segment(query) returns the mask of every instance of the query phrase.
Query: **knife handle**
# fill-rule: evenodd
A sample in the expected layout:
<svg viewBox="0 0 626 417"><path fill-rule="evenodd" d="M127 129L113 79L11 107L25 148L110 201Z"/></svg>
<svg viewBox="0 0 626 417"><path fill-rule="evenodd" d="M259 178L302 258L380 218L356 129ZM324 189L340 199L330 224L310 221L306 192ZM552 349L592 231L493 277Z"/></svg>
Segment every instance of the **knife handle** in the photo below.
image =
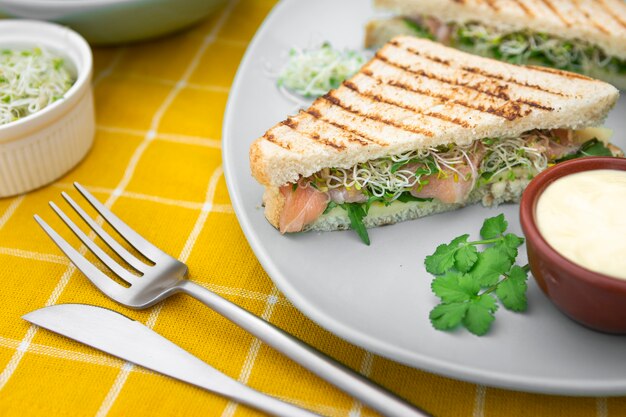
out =
<svg viewBox="0 0 626 417"><path fill-rule="evenodd" d="M179 285L180 291L197 299L212 309L312 372L385 416L404 417L426 417L431 416L424 411L418 409L399 397L302 341L294 337L268 322L190 280L184 280Z"/></svg>

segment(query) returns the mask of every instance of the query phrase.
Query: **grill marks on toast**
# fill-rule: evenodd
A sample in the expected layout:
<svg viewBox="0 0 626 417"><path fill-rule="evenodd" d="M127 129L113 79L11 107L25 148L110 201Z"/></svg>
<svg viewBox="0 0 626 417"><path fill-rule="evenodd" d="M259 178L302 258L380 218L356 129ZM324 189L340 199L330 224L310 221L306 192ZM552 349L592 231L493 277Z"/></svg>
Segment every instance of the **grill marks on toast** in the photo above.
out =
<svg viewBox="0 0 626 417"><path fill-rule="evenodd" d="M488 112L507 119L512 120L522 116L521 111L521 107L513 102L509 105L505 102L496 107L493 98L488 96L486 99L480 100L480 92L472 90L476 94L466 91L471 89L460 86L456 84L450 84L451 88L446 89L444 88L435 90L422 88L400 80L394 79L387 79L377 72L367 69L362 72L384 83L413 92L436 98L444 102L449 102L459 104L465 107L483 112ZM379 61L411 76L419 75L415 79L425 78L440 81L435 77L430 76L424 72L414 71L416 72L408 71L401 65L388 60L377 57ZM479 103L481 101L490 101L489 107ZM492 98L492 100L487 100L487 98Z"/></svg>
<svg viewBox="0 0 626 417"><path fill-rule="evenodd" d="M382 78L371 70L365 69L362 72L381 82L382 83L402 89L412 93L416 93L436 99L443 103L450 103L460 105L469 109L486 113L490 113L508 120L514 120L521 115L521 105L514 103L505 108L491 106L486 106L475 102L476 97L469 97L466 99L458 98L454 98L455 93L459 93L458 90L444 93L438 93L427 89L423 89L402 81ZM463 94L458 95L463 97Z"/></svg>
<svg viewBox="0 0 626 417"><path fill-rule="evenodd" d="M459 69L466 72L474 73L493 80L503 81L503 82L520 86L563 97L570 97L569 95L540 86L523 81L515 80L514 78L508 77L498 74L491 73L483 69L467 66L461 66ZM401 45L398 41L392 41L391 44L404 49L414 54L422 57L433 62L449 66L451 65L451 61L427 54L410 47Z"/></svg>
<svg viewBox="0 0 626 417"><path fill-rule="evenodd" d="M571 22L563 16L559 10L552 2L552 0L541 0L542 3L560 20L566 27L570 27L572 26L572 22Z"/></svg>
<svg viewBox="0 0 626 417"><path fill-rule="evenodd" d="M505 100L511 100L509 96L506 92L509 87L507 84L500 84L493 80L506 81L518 85L538 89L544 92L560 95L562 93L554 93L538 86L534 86L511 79L505 80L504 77L491 75L485 72L481 72L473 70L467 70L464 66L456 70L462 72L462 76L468 76L464 73L470 72L474 74L478 74L488 79L488 80L478 80L479 84L464 82L461 80L452 80L441 77L435 77L431 75L430 77L447 84L459 85L465 87ZM413 54L424 58L433 62L440 63L449 66L450 62L439 58L430 56L410 47L400 45L399 42L391 42L391 44ZM518 99L515 101L544 110L551 111L554 109L531 100L523 99ZM417 72L406 66L401 67L410 72ZM417 70L418 75L422 75L423 70ZM383 60L388 58L381 58L377 53L376 57ZM484 85L490 86L490 88L481 87Z"/></svg>
<svg viewBox="0 0 626 417"><path fill-rule="evenodd" d="M320 102L319 98L306 112L319 121L326 123L344 132L346 132L361 140L353 142L363 146L374 144L381 146L387 146L388 143L379 139L373 138L360 130L349 125L338 121L333 120L324 115L324 113L314 106Z"/></svg>
<svg viewBox="0 0 626 417"><path fill-rule="evenodd" d="M491 73L482 69L468 66L460 67L465 71L481 75L485 77L503 81L507 83L516 85L532 89L546 93L563 97L571 97L571 95L565 94L561 92L556 91L537 85L523 81L516 80L512 78L503 76L498 74Z"/></svg>
<svg viewBox="0 0 626 417"><path fill-rule="evenodd" d="M458 118L448 116L437 112L425 111L413 106L383 95L381 94L373 94L370 92L364 90L355 83L351 81L346 81L342 85L363 97L374 101L387 104L399 108L413 112L413 113L439 119L450 123L459 125L466 128L472 128L476 126L467 122ZM381 82L372 78L375 83L381 84Z"/></svg>
<svg viewBox="0 0 626 417"><path fill-rule="evenodd" d="M485 0L487 5L495 11L497 12L501 9L500 8L496 3L495 0Z"/></svg>
<svg viewBox="0 0 626 417"><path fill-rule="evenodd" d="M266 140L286 150L291 150L291 146L290 144L283 141L276 137L275 135L268 132L262 137Z"/></svg>
<svg viewBox="0 0 626 417"><path fill-rule="evenodd" d="M529 17L533 18L535 17L535 13L524 3L524 0L514 0L515 2L522 11Z"/></svg>
<svg viewBox="0 0 626 417"><path fill-rule="evenodd" d="M321 97L322 100L326 100L334 105L338 106L349 112L357 115L366 118L389 125L394 127L430 137L434 136L434 133L428 130L417 127L403 122L403 117L397 119L401 121L388 118L375 110L372 112L358 109L343 101L338 95L338 90L335 90Z"/></svg>
<svg viewBox="0 0 626 417"><path fill-rule="evenodd" d="M530 65L526 65L525 67L532 70L536 71L549 73L554 74L567 78L584 80L589 81L593 81L593 79L577 73L568 72L553 68Z"/></svg>
<svg viewBox="0 0 626 417"><path fill-rule="evenodd" d="M315 109L309 110L301 110L298 115L288 118L280 123L265 134L263 138L276 145L284 149L298 152L298 147L306 145L300 142L296 148L284 140L279 139L280 136L284 138L285 128L297 133L299 141L310 141L338 152L344 151L350 146L364 147L377 144L371 140L344 129L344 126L330 121L324 120L322 114Z"/></svg>
<svg viewBox="0 0 626 417"><path fill-rule="evenodd" d="M494 84L488 85L471 82L466 82L459 79L450 79L424 70L420 68L415 68L411 66L395 62L379 52L375 57L380 61L397 69L413 75L437 81L452 87L449 93L470 98L472 92L477 94L472 98L476 101L489 102L488 106L481 104L470 105L468 100L457 100L458 102L463 103L478 110L486 111L509 120L514 120L529 114L531 110L527 108L523 108L523 105L536 108L547 111L552 111L552 108L530 100L520 99L512 100L507 92L508 86L504 84ZM452 97L446 97L449 102Z"/></svg>
<svg viewBox="0 0 626 417"><path fill-rule="evenodd" d="M315 131L311 132L297 128L300 126L300 122L294 118L290 117L284 121L280 123L303 135L312 140L335 149L339 151L346 149L346 146L342 144L329 139L321 137L319 133Z"/></svg>
<svg viewBox="0 0 626 417"><path fill-rule="evenodd" d="M579 0L572 0L572 4L575 9L583 16L584 16L585 22L592 25L597 29L607 35L611 35L611 33L608 29L604 27L602 23L595 20L592 14L590 14L588 8L584 7ZM596 13L597 15L597 10Z"/></svg>
<svg viewBox="0 0 626 417"><path fill-rule="evenodd" d="M626 19L620 16L620 14L616 13L613 8L606 3L606 0L596 0L595 2L599 4L606 14L608 15L623 28L626 29ZM626 14L626 4L625 6L622 1L619 6L616 4L615 6L623 8L622 12Z"/></svg>
<svg viewBox="0 0 626 417"><path fill-rule="evenodd" d="M297 117L302 123L298 125L298 131L307 131L311 137L315 140L320 137L324 137L327 141L340 139L346 144L343 145L346 149L348 143L361 147L373 145L374 143L361 136L356 135L345 130L337 126L331 122L326 122L313 115L319 113L313 110L311 111L301 111Z"/></svg>

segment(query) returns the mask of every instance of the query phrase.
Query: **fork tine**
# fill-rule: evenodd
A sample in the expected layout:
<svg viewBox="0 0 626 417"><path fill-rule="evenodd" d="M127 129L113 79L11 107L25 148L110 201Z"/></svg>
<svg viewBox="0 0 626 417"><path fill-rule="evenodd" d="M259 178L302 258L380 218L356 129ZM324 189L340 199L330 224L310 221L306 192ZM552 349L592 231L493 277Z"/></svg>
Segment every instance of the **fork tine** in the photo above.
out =
<svg viewBox="0 0 626 417"><path fill-rule="evenodd" d="M114 281L107 276L85 258L50 227L41 217L35 214L34 218L47 234L61 250L72 262L92 283L109 297L115 300L121 300L124 296L125 288Z"/></svg>
<svg viewBox="0 0 626 417"><path fill-rule="evenodd" d="M65 192L61 192L63 197L79 215L97 234L111 249L134 269L145 274L147 267L147 265L138 259L121 245L113 238L95 221Z"/></svg>
<svg viewBox="0 0 626 417"><path fill-rule="evenodd" d="M113 259L105 252L80 229L53 201L49 202L51 207L63 221L72 231L102 262L105 265L114 273L128 283L131 284L137 277L132 274L124 268L117 262Z"/></svg>
<svg viewBox="0 0 626 417"><path fill-rule="evenodd" d="M164 252L141 236L126 224L100 202L80 184L75 181L74 186L83 196L110 225L130 244L141 253L155 263L159 257L170 256Z"/></svg>

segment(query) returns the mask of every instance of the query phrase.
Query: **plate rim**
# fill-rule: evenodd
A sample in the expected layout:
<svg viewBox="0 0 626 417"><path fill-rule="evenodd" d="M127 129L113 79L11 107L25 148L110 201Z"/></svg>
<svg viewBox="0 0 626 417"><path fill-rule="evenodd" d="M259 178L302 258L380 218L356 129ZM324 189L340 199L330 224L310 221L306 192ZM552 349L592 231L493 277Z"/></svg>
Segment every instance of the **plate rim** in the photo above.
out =
<svg viewBox="0 0 626 417"><path fill-rule="evenodd" d="M240 62L234 79L230 89L223 119L221 155L227 189L236 216L243 233L253 252L272 281L297 309L317 324L345 341L385 358L407 366L453 379L492 387L532 393L575 396L620 396L626 394L626 378L622 381L599 381L582 386L579 380L538 377L513 376L504 372L487 371L478 367L462 366L422 354L418 354L382 341L355 330L339 322L310 304L283 276L278 267L260 240L245 212L240 195L236 190L233 168L229 163L230 159L232 137L231 130L236 111L235 102L240 93L242 80L251 64L251 57L271 25L288 5L298 0L279 0L265 18L250 42Z"/></svg>

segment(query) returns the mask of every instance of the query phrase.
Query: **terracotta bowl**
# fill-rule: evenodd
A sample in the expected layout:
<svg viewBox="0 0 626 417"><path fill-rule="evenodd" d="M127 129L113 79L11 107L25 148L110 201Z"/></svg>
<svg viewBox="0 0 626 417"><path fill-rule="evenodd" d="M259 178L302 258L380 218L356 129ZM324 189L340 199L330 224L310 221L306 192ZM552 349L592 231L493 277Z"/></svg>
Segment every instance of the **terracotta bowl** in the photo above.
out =
<svg viewBox="0 0 626 417"><path fill-rule="evenodd" d="M520 207L520 217L521 225L526 237L526 243L530 268L536 281L547 296L561 311L574 320L590 328L609 333L626 334L626 280L622 280L591 271L568 260L553 249L541 235L535 221L536 203L546 187L559 178L571 174L583 171L602 169L626 170L626 159L606 157L587 157L563 162L544 171L531 181L522 196Z"/></svg>

